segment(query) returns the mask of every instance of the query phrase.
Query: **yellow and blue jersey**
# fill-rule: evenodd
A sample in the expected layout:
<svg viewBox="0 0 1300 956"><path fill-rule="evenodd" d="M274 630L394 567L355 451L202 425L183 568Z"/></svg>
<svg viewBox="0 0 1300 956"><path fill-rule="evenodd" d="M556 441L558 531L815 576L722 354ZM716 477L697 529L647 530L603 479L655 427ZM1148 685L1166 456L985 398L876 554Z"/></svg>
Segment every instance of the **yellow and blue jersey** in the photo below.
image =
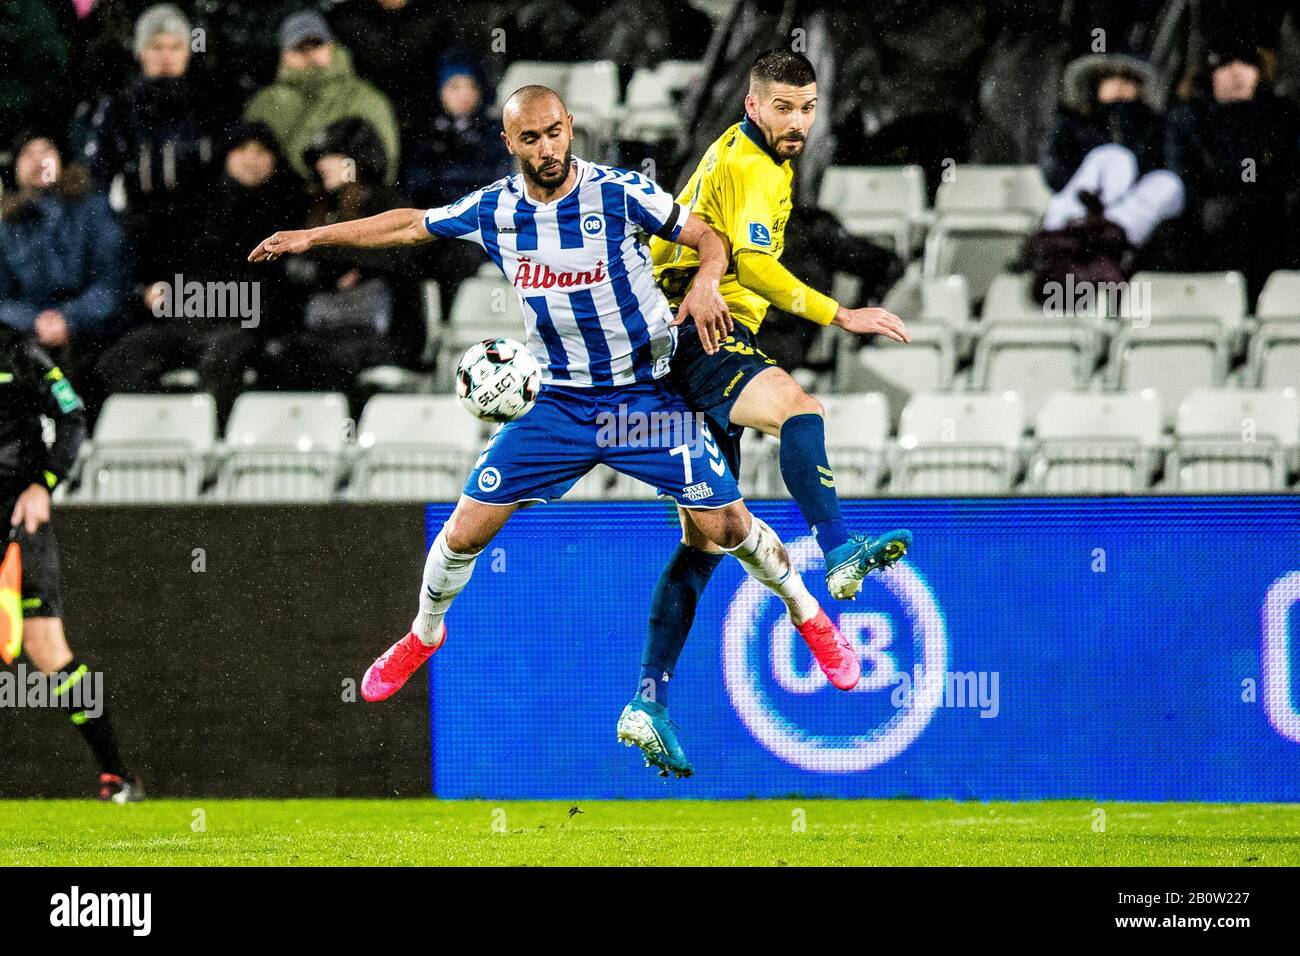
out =
<svg viewBox="0 0 1300 956"><path fill-rule="evenodd" d="M728 128L706 151L677 201L730 240L732 261L718 288L736 321L756 333L765 316L770 302L740 284L735 272L736 255L745 250L761 251L779 259L783 251L785 230L792 209L791 186L793 172L789 161L781 158L770 149L762 132L748 118ZM700 262L697 251L657 237L650 241L655 278L673 306L679 304Z"/></svg>

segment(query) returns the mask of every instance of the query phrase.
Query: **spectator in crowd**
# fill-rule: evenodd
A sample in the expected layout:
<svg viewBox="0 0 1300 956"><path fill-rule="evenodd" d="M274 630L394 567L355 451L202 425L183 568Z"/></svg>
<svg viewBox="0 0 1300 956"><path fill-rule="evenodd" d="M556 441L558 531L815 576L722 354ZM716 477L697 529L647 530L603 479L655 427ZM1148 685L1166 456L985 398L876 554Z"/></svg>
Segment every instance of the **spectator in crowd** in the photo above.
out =
<svg viewBox="0 0 1300 956"><path fill-rule="evenodd" d="M1097 54L1075 60L1066 70L1062 102L1048 139L1043 144L1040 163L1048 184L1055 192L1045 213L1043 227L1055 231L1085 217L1091 208L1123 229L1128 242L1135 247L1143 246L1160 224L1182 214L1185 193L1180 179L1163 166L1164 125L1152 102L1153 70L1140 59L1120 54Z"/></svg>
<svg viewBox="0 0 1300 956"><path fill-rule="evenodd" d="M32 337L68 371L89 405L100 393L89 372L100 351L119 331L126 283L124 235L104 195L92 191L85 169L73 163L64 167L59 147L52 136L30 135L19 138L14 171L15 189L0 198L0 321Z"/></svg>
<svg viewBox="0 0 1300 956"><path fill-rule="evenodd" d="M339 391L349 394L357 406L361 395L356 386L356 375L371 366L395 364L410 366L417 362L425 340L418 280L418 260L413 250L393 249L358 250L326 247L292 259L286 264L287 276L301 287L307 298L301 329L275 339L268 346L268 384L278 388ZM354 117L339 120L327 127L306 151L305 162L317 172L319 192L307 215L306 229L361 218L410 203L382 180L388 157L378 132L365 121Z"/></svg>
<svg viewBox="0 0 1300 956"><path fill-rule="evenodd" d="M355 74L349 49L338 44L324 17L313 11L305 11L286 18L280 29L281 60L276 82L257 93L247 105L244 119L264 122L275 132L281 148L296 173L306 181L315 174L304 158L304 152L329 125L349 117L362 119L377 132L387 161L381 172L385 183L395 182L399 159L399 129L389 99L375 87Z"/></svg>
<svg viewBox="0 0 1300 956"><path fill-rule="evenodd" d="M1300 122L1295 105L1274 95L1265 77L1258 51L1248 43L1223 36L1211 44L1204 74L1193 96L1170 111L1166 141L1166 156L1169 167L1183 179L1188 195L1186 221L1194 238L1188 268L1208 270L1239 269L1245 273L1252 301L1271 270L1294 264L1295 250L1290 222L1295 213L1297 186L1300 182Z"/></svg>
<svg viewBox="0 0 1300 956"><path fill-rule="evenodd" d="M481 70L469 57L454 56L441 62L436 77L438 108L419 125L409 145L404 179L412 199L419 205L438 206L451 202L481 185L510 174L510 158L502 140L500 115L492 107Z"/></svg>
<svg viewBox="0 0 1300 956"><path fill-rule="evenodd" d="M150 314L141 326L133 329L105 353L98 366L101 378L119 392L157 392L163 373L188 367L197 371L200 389L213 394L222 428L244 381L245 370L255 367L266 339L296 326L302 300L286 280L281 262L255 267L246 261L246 250L285 222L301 221L307 203L298 178L290 172L273 133L262 123L243 123L234 130L223 151L223 175L207 197L199 221L221 226L199 230L195 271L185 279L226 284L236 283L241 302L256 305L252 317L228 313L188 317ZM171 292L165 283L149 290L149 303L165 314L159 297Z"/></svg>
<svg viewBox="0 0 1300 956"><path fill-rule="evenodd" d="M458 56L442 61L437 74L439 109L414 135L404 177L408 192L417 206L432 207L449 204L481 185L510 174L511 164L500 135L500 116L490 107L482 73L470 59ZM447 320L458 287L488 259L478 245L452 240L437 240L420 253L427 264L426 274L438 282L443 320Z"/></svg>
<svg viewBox="0 0 1300 956"><path fill-rule="evenodd" d="M124 224L134 252L135 276L141 294L154 283L190 271L194 265L195 239L202 231L194 228L205 194L219 174L217 151L223 122L190 80L190 22L173 4L158 4L147 9L135 23L134 47L141 71L120 94L104 97L90 115L74 121L74 149L90 171L97 188L105 191L116 176L123 175L126 197Z"/></svg>

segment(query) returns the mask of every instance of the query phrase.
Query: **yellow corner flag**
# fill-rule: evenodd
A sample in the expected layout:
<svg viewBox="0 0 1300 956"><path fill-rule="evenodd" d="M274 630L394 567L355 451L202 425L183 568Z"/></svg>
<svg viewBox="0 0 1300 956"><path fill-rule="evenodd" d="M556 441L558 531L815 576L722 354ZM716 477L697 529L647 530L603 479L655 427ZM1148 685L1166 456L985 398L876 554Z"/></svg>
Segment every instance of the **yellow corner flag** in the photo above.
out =
<svg viewBox="0 0 1300 956"><path fill-rule="evenodd" d="M23 621L21 606L21 559L17 542L9 542L4 558L0 565L0 658L8 665L17 658L21 650Z"/></svg>

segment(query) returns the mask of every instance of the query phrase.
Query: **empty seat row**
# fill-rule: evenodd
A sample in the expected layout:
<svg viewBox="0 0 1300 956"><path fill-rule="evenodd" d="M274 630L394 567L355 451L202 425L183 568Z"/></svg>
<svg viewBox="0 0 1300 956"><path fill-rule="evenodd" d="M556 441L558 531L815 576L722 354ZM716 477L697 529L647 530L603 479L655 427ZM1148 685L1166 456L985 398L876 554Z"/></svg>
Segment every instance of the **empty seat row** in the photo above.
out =
<svg viewBox="0 0 1300 956"><path fill-rule="evenodd" d="M1276 390L1196 390L1179 404L1173 441L1164 440L1159 398L1152 389L1136 394L1051 393L1037 413L1033 441L1025 440L1027 410L1019 393L917 394L904 407L896 439L891 439L887 402L879 392L825 397L827 445L842 496L876 494L887 474L890 491L920 494L1008 493L1024 471L1028 487L1047 492L1132 492L1150 487L1166 450L1166 485L1173 488L1265 490L1283 488L1300 466L1300 401L1295 388ZM442 500L454 498L486 438L484 425L466 414L454 399L440 396L375 396L354 428L341 395L250 392L237 400L222 442L216 439L215 408L211 395L112 396L105 407L80 469L77 499L95 501L181 501L198 499L213 478L212 497L233 501L321 501L338 496L347 478L346 495L359 499ZM774 441L747 432L741 485L754 497L783 495ZM653 489L601 467L580 481L571 498L651 497Z"/></svg>

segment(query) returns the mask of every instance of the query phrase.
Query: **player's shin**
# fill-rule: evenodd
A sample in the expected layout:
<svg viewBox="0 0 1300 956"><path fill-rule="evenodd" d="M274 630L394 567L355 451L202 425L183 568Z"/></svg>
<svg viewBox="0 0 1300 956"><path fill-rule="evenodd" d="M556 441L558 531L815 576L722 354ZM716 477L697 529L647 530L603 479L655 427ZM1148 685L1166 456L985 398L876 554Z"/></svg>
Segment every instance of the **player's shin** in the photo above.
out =
<svg viewBox="0 0 1300 956"><path fill-rule="evenodd" d="M838 497L826 450L824 420L820 414L807 413L791 416L782 426L780 437L780 466L783 479L791 495L796 501L825 555L850 539L848 529L840 514Z"/></svg>
<svg viewBox="0 0 1300 956"><path fill-rule="evenodd" d="M643 699L667 705L667 685L691 628L699 599L715 569L724 556L680 543L664 569L653 593L647 641L645 646L637 692Z"/></svg>
<svg viewBox="0 0 1300 956"><path fill-rule="evenodd" d="M443 619L455 597L462 591L472 574L478 554L462 554L451 550L447 544L446 528L440 531L428 553L424 571L418 613L412 624L412 631L421 642L428 646L439 645L445 633L442 627Z"/></svg>
<svg viewBox="0 0 1300 956"><path fill-rule="evenodd" d="M800 575L792 566L788 555L780 539L772 529L757 517L751 516L751 528L746 538L735 548L723 549L738 560L752 576L765 585L785 603L796 626L802 624L816 616L820 610L819 604L806 587Z"/></svg>

